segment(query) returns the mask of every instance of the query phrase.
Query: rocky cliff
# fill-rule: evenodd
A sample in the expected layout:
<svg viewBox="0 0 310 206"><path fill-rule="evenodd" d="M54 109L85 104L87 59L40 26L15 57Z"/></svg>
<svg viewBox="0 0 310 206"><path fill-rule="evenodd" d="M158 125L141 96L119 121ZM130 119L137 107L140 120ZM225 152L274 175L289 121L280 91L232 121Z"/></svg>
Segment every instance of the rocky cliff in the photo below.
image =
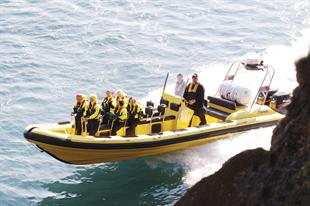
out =
<svg viewBox="0 0 310 206"><path fill-rule="evenodd" d="M227 161L219 171L212 175L203 179L191 188L176 204L176 206L202 206L200 205L213 206L255 205L277 206L310 205L310 52L307 57L300 59L296 64L297 79L299 86L294 90L291 104L287 107L288 111L287 115L279 124L275 129L272 139L271 150L267 151L260 149L249 150L239 154Z"/></svg>

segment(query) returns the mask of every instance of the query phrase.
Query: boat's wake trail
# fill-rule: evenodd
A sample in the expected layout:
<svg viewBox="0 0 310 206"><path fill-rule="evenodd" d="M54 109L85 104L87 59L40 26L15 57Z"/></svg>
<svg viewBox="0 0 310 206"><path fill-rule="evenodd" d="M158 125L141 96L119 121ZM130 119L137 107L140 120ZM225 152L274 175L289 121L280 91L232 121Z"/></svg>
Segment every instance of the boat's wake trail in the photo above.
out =
<svg viewBox="0 0 310 206"><path fill-rule="evenodd" d="M224 139L211 142L207 144L174 153L165 155L158 157L159 159L169 163L176 163L181 164L185 171L185 174L183 178L184 183L190 186L194 184L202 178L212 174L219 169L226 160L244 150L249 149L253 149L259 147L261 147L267 150L270 148L270 139L273 127L268 128L249 131L240 135L232 135L231 138Z"/></svg>
<svg viewBox="0 0 310 206"><path fill-rule="evenodd" d="M234 135L229 138L215 141L204 145L177 152L159 156L153 161L164 161L170 163L175 163L179 164L184 168L185 172L183 180L186 185L191 186L204 177L210 175L219 169L226 160L242 151L261 147L267 150L270 148L270 143L273 127L271 128L267 128L249 131L239 135ZM294 62L309 51L310 41L310 29L302 31L300 37L295 37L290 46L277 45L266 48L266 53L264 56L264 61L275 68L276 74L272 86L274 88L278 88L282 91L287 91L291 92L296 86L295 71ZM206 85L206 95L211 95L215 94L217 87L222 80L230 64L217 64L215 65L198 66L195 70L199 73L200 81ZM160 96L160 89L159 89L151 93L146 99L152 99ZM153 165L150 161L149 163Z"/></svg>

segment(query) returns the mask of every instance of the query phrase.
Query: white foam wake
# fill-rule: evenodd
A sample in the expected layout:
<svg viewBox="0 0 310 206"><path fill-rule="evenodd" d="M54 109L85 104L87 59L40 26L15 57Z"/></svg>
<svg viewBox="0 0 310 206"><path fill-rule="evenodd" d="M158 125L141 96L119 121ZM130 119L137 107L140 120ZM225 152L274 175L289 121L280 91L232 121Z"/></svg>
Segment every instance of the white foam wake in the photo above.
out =
<svg viewBox="0 0 310 206"><path fill-rule="evenodd" d="M261 129L249 131L240 135L231 136L231 138L215 141L211 143L170 154L158 157L160 161L164 161L170 163L180 163L185 170L185 174L183 178L184 183L190 186L194 184L202 178L206 176L210 175L219 169L225 161L238 153L247 149L252 149L260 147L268 150L270 147L270 142L273 128L264 128L266 129ZM309 50L310 42L310 28L302 31L300 37L294 37L290 45L277 45L267 48L264 57L265 62L274 67L276 71L276 75L272 86L281 89L281 91L291 91L295 88L297 84L295 76L295 61L301 57L306 55ZM213 95L216 91L219 84L223 79L230 65L225 63L226 64L206 65L198 66L194 69L199 73L200 81L206 85L206 95ZM152 92L144 99L154 99L160 96L161 89Z"/></svg>

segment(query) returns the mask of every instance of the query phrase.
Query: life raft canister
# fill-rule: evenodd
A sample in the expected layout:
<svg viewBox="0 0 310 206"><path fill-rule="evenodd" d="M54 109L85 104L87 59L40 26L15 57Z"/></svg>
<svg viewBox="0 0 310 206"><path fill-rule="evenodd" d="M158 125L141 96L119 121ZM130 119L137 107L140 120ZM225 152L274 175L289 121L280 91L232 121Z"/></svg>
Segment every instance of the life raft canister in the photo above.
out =
<svg viewBox="0 0 310 206"><path fill-rule="evenodd" d="M242 105L247 105L251 100L251 92L249 88L237 85L233 83L229 83L225 82L225 83L220 84L219 88L219 92L222 98L232 101L234 101Z"/></svg>

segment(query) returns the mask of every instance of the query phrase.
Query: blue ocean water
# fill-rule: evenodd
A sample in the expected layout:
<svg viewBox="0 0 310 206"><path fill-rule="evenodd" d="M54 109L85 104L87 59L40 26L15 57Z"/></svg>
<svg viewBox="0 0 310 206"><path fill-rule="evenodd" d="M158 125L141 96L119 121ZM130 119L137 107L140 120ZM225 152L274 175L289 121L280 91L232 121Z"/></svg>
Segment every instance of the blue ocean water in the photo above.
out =
<svg viewBox="0 0 310 206"><path fill-rule="evenodd" d="M159 89L167 72L174 75L180 72L189 75L194 72L199 72L201 76L216 77L231 60L263 48L267 48L269 60L279 67L278 85L294 84L294 72L292 66L296 56L303 55L309 49L310 35L310 2L306 0L251 0L165 1L159 0L117 0L113 1L99 0L82 1L78 0L67 1L51 0L0 0L0 161L0 205L170 205L174 203L190 186L206 175L211 173L232 155L248 148L260 146L268 147L271 129L248 132L245 136L234 137L205 146L174 153L125 161L89 166L73 166L58 162L25 141L22 134L25 127L30 124L68 120L76 92L97 93L100 97L108 87L114 89L122 88L129 94L144 100L153 97ZM213 83L209 80L202 83L206 85Z"/></svg>

